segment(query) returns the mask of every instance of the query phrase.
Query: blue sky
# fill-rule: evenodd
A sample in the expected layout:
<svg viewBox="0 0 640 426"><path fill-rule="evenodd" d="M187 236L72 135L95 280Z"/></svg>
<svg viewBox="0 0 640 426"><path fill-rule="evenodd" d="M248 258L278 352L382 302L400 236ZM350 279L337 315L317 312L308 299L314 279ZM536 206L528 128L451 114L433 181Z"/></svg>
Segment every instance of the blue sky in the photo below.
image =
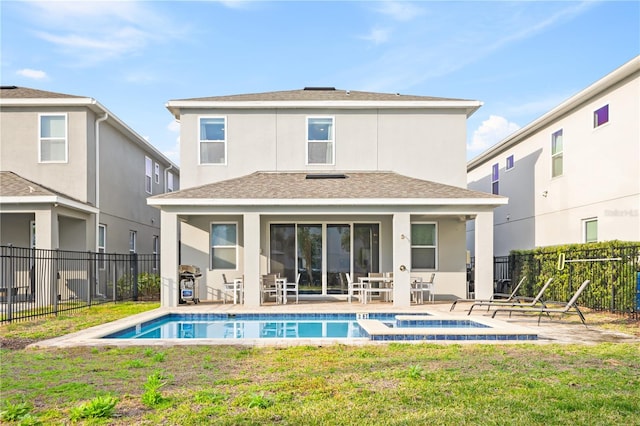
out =
<svg viewBox="0 0 640 426"><path fill-rule="evenodd" d="M341 89L472 99L485 103L468 121L468 159L472 157L640 54L640 1L573 2L503 1L438 2L354 1L343 2L179 1L38 2L1 0L1 61L0 77L2 85L16 85L95 98L178 164L179 127L165 107L165 102L174 99L299 89L308 86L332 86Z"/></svg>

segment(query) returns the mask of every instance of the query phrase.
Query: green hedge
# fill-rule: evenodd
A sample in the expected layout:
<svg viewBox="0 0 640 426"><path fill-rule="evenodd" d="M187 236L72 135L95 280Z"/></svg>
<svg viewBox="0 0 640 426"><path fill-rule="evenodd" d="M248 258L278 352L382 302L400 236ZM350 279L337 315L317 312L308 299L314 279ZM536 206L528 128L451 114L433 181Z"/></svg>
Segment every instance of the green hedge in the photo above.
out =
<svg viewBox="0 0 640 426"><path fill-rule="evenodd" d="M637 274L640 270L640 243L614 240L600 243L573 244L543 247L530 250L515 250L510 253L512 275L512 282L517 282L524 276L528 277L520 294L534 296L550 277L555 278L545 294L544 300L567 301L586 278L592 281L579 300L580 304L594 309L629 312L635 312L639 308L636 284ZM617 259L621 260L578 262L574 260L597 259ZM565 259L564 268L559 269L559 256L562 252Z"/></svg>

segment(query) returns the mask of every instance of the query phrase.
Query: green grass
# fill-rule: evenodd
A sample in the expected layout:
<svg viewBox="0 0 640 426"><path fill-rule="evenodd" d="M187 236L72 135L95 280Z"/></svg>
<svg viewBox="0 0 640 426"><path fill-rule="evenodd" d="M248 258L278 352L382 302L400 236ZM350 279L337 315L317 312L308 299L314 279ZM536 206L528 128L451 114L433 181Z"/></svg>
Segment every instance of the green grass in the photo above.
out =
<svg viewBox="0 0 640 426"><path fill-rule="evenodd" d="M0 350L0 405L15 416L28 415L24 424L67 424L74 415L78 424L258 425L265 424L296 425L412 425L421 424L444 425L566 424L581 425L640 424L640 344L557 345L517 344L513 345L393 344L349 347L345 345L277 347L204 346L148 347L116 347L48 349ZM77 415L80 409L88 413L109 413L113 416L83 419ZM11 332L16 337L22 336L15 327ZM83 324L92 323L89 319L77 320ZM2 420L9 424L21 424L17 421ZM118 401L110 412L111 401Z"/></svg>

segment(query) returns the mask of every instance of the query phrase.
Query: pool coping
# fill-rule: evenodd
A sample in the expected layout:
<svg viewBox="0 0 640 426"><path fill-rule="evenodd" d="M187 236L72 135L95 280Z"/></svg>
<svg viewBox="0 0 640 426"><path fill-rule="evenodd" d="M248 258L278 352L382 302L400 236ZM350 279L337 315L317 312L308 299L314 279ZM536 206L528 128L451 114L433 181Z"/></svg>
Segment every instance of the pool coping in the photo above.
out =
<svg viewBox="0 0 640 426"><path fill-rule="evenodd" d="M178 308L159 308L154 310L145 312L63 336L34 343L28 347L35 348L91 346L95 347L110 346L122 347L141 346L210 345L249 346L293 346L304 345L317 346L333 344L354 345L377 344L387 344L394 341L409 343L413 342L452 343L510 343L535 342L537 340L522 338L509 339L497 337L511 335L517 336L538 335L537 330L494 319L484 318L477 316L465 316L464 318L493 328L474 328L474 335L495 337L475 339L469 338L468 328L413 328L409 329L389 328L380 321L361 317L357 320L369 337L349 338L251 338L245 339L213 338L203 338L183 339L179 338L159 339L121 339L104 337L135 325L155 320L168 314L186 314L185 310ZM390 309L386 313L415 318L422 317L431 320L446 319L462 319L458 316L445 315L440 313L428 315ZM286 314L286 312L267 312L256 310L245 309L232 312L236 314L252 313L267 314ZM342 314L349 313L358 314L358 312L347 312L339 310L319 312L312 310L297 313L322 314ZM230 313L223 311L214 312L210 311L203 312L198 310L192 313ZM377 308L376 310L368 313L382 313Z"/></svg>

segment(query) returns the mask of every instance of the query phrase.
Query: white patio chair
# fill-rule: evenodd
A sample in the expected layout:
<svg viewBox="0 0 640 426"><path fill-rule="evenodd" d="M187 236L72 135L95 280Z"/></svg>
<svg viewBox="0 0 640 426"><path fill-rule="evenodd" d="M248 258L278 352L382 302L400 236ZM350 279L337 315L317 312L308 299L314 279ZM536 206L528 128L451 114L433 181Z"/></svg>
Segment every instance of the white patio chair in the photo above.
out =
<svg viewBox="0 0 640 426"><path fill-rule="evenodd" d="M288 295L291 294L295 295L296 301L296 305L299 301L299 282L301 274L299 273L298 272L295 282L291 282L287 281L285 285L284 292L284 296L285 300L288 299Z"/></svg>
<svg viewBox="0 0 640 426"><path fill-rule="evenodd" d="M261 280L261 302L264 303L266 299L273 297L277 302L278 298L278 290L276 282L276 274L269 274L267 275L262 275Z"/></svg>
<svg viewBox="0 0 640 426"><path fill-rule="evenodd" d="M357 297L361 300L363 296L363 287L361 282L354 282L351 278L350 273L345 273L346 278L348 287L348 301L350 304L353 297Z"/></svg>

